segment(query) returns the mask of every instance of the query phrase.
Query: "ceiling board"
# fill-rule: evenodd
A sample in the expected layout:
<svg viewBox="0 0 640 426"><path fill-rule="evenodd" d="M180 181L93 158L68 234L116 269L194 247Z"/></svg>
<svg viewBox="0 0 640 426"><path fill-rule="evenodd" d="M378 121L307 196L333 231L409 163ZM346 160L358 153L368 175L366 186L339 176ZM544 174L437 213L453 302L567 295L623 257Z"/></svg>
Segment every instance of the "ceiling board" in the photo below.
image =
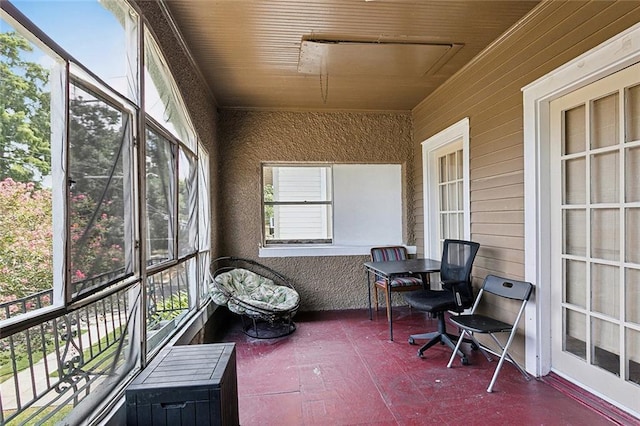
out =
<svg viewBox="0 0 640 426"><path fill-rule="evenodd" d="M303 40L301 47L298 65L298 72L306 74L327 74L333 76L372 76L421 77L425 75L445 58L450 57L450 52L454 46L442 44L393 43L338 41L325 41Z"/></svg>
<svg viewBox="0 0 640 426"><path fill-rule="evenodd" d="M410 110L534 7L539 1L515 0L420 1L400 0L309 0L305 1L283 0L169 0L166 4L219 106L225 108L312 110ZM306 55L304 41L328 40L353 42L329 47L317 46L320 54L308 62L299 60ZM328 74L318 73L317 57L327 60Z"/></svg>

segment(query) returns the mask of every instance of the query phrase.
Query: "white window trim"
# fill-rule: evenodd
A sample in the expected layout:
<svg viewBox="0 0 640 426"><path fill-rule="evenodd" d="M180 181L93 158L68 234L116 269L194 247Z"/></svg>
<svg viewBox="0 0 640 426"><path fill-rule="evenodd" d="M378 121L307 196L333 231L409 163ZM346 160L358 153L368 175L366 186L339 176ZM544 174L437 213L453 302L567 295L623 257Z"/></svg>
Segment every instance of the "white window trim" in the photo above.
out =
<svg viewBox="0 0 640 426"><path fill-rule="evenodd" d="M525 369L536 376L543 376L551 372L551 267L550 210L550 166L549 152L550 138L549 130L550 116L549 105L551 101L640 61L640 23L632 27L549 73L523 88L524 131L525 247L525 279L535 285L535 292L526 309L525 342Z"/></svg>
<svg viewBox="0 0 640 426"><path fill-rule="evenodd" d="M329 256L370 256L371 245L362 246L340 245L326 245L320 244L318 245L285 246L259 247L259 257L263 258L278 257L306 257ZM405 246L410 254L417 254L417 246Z"/></svg>
<svg viewBox="0 0 640 426"><path fill-rule="evenodd" d="M431 166L435 164L435 151L462 138L463 164L463 205L464 227L463 234L465 239L470 239L470 208L469 159L469 151L470 137L469 126L470 120L466 117L422 142L423 185L424 213L424 249L425 257L434 258L440 258L441 254L437 244L432 244L433 241L437 241L437 231L432 228L437 225L430 220L432 209L437 208L432 200L437 200L438 194L433 193L434 187L431 183L431 178L434 172Z"/></svg>
<svg viewBox="0 0 640 426"><path fill-rule="evenodd" d="M369 256L371 247L392 244L405 245L410 254L415 254L418 249L414 246L406 246L402 238L402 230L399 222L395 225L387 227L394 230L393 235L383 234L371 239L364 239L355 237L344 230L352 227L345 222L340 225L336 225L336 218L340 218L339 211L343 214L351 214L355 209L345 205L343 196L341 207L337 207L335 203L341 200L340 195L336 193L335 186L338 182L345 182L345 173L341 174L342 178L338 179L337 169L342 170L346 167L371 166L392 166L395 170L397 166L397 182L401 187L397 192L393 188L389 190L399 199L393 203L398 210L397 215L401 216L401 200L402 172L401 165L393 163L387 164L368 164L332 163L333 170L332 177L332 184L334 188L332 197L333 209L334 232L331 243L298 243L294 242L274 244L263 243L258 246L258 256L262 258L277 257L303 257L326 256ZM349 185L344 186L353 189L353 182L349 179ZM280 164L265 164L274 167L280 167ZM264 206L264 199L261 204Z"/></svg>

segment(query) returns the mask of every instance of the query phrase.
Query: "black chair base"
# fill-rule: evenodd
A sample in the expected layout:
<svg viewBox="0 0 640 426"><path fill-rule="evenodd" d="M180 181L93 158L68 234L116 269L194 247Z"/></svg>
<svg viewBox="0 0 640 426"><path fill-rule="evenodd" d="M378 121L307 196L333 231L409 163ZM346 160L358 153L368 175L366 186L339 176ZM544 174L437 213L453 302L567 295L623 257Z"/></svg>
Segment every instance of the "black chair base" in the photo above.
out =
<svg viewBox="0 0 640 426"><path fill-rule="evenodd" d="M417 353L420 358L424 358L424 352L431 347L438 343L448 346L452 351L456 348L458 337L446 332L446 326L443 313L437 313L438 326L438 330L434 332L410 335L408 340L409 344L414 345L416 340L427 340L427 342L418 349ZM468 360L466 356L459 348L456 354L461 357L461 361L463 365L468 365ZM473 346L475 342L468 341Z"/></svg>
<svg viewBox="0 0 640 426"><path fill-rule="evenodd" d="M272 339L286 336L292 334L296 329L296 324L290 319L281 319L271 322L259 319L248 319L242 316L242 327L243 333L250 337L258 339Z"/></svg>

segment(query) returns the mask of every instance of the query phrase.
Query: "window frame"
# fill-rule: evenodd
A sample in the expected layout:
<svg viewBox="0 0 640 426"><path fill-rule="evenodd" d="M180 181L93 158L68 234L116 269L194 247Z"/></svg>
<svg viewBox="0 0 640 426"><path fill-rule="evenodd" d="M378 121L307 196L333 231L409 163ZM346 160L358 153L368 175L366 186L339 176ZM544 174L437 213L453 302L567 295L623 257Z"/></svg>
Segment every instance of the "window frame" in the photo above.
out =
<svg viewBox="0 0 640 426"><path fill-rule="evenodd" d="M261 166L261 240L259 244L259 257L300 257L370 255L370 247L375 245L400 244L406 246L410 254L416 254L416 247L406 244L406 209L403 197L406 180L404 166L399 163L328 163L264 162ZM332 241L328 242L309 241L301 239L272 243L268 243L265 239L266 228L265 205L278 205L278 202L265 202L265 166L272 167L331 167L331 203ZM347 176L360 166L356 175L375 176L393 177L392 182L387 186L387 181L383 179L383 184L375 187L375 194L391 190L397 197L398 203L390 202L397 209L389 215L390 232L374 234L372 241L368 235L369 223L373 216L369 210L382 211L371 207L366 209L361 206L355 209L355 214L365 214L357 222L363 226L354 233L344 232L350 221L343 221L345 212L351 213L352 207L339 202L353 190L354 183ZM371 195L376 179L369 179L369 187L364 188L364 194ZM363 241L362 232L368 233Z"/></svg>
<svg viewBox="0 0 640 426"><path fill-rule="evenodd" d="M175 330L162 341L158 350L206 303L208 272L211 247L210 222L211 203L209 197L211 180L209 174L210 157L208 151L200 139L174 76L166 66L159 71L172 93L173 108L179 111L182 131L179 136L153 118L144 108L144 50L145 36L150 37L159 49L158 39L135 3L128 0L122 0L117 6L131 10L131 19L135 20L135 32L131 29L128 35L135 34L135 40L128 39L127 54L129 58L135 57L134 65L137 70L135 93L122 93L112 87L62 48L46 33L37 26L16 6L4 0L0 5L0 17L21 35L48 55L58 65L50 78L55 86L51 88L51 138L53 187L55 210L53 221L54 243L53 276L51 283L53 298L51 305L40 307L0 320L0 338L5 339L28 329L76 312L94 303L98 303L119 292L138 288L139 295L132 295L132 303L138 303L136 317L143 320L129 324L133 343L141 352L139 368L158 351L144 351L148 337L145 325L147 297L145 287L148 276L181 267L189 291L188 304L185 309L175 320ZM69 167L70 88L74 85L94 96L101 102L113 107L129 118L127 133L132 137L127 143L131 156L129 164L123 166L128 175L123 196L133 204L123 219L131 228L123 232L131 247L132 267L126 274L74 295L70 271L71 261L69 203L71 171ZM174 253L169 261L147 267L143 236L147 226L145 197L146 187L145 169L146 135L147 128L168 139L175 150L175 173L174 221L178 221L177 207L178 201L177 193L179 150L183 150L190 160L192 169L189 178L193 185L189 191L189 215L189 247L182 255L178 255L178 231L176 225L173 237ZM160 60L165 64L164 52L159 50Z"/></svg>
<svg viewBox="0 0 640 426"><path fill-rule="evenodd" d="M261 166L261 186L262 190L261 197L262 232L262 246L308 245L329 245L333 244L333 230L331 232L331 237L322 239L303 238L285 239L267 239L266 230L266 218L265 211L267 206L328 206L331 212L330 227L333 229L333 165L324 163L293 164L289 163L263 163ZM282 201L265 201L265 169L268 168L323 168L329 171L327 179L328 200L322 201L309 201L305 200L295 201L290 200Z"/></svg>

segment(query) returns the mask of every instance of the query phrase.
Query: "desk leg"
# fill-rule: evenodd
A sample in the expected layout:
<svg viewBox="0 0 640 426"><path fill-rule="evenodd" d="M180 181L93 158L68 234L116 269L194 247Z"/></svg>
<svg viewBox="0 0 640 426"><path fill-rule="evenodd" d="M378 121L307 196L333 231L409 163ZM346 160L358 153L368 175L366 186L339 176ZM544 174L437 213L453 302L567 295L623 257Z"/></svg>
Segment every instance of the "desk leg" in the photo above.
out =
<svg viewBox="0 0 640 426"><path fill-rule="evenodd" d="M391 291L391 287L390 283L391 279L389 279L389 283L387 286L388 298L386 299L390 302L388 307L389 311L389 320L388 318L389 325L389 329L390 341L393 341L393 335L392 306Z"/></svg>
<svg viewBox="0 0 640 426"><path fill-rule="evenodd" d="M430 290L431 288L430 277L431 273L427 273L429 272L425 273L422 273L420 274L423 281L423 288L426 290Z"/></svg>
<svg viewBox="0 0 640 426"><path fill-rule="evenodd" d="M369 319L371 320L373 319L372 314L371 292L370 273L370 272L367 268L366 273L366 283L368 291L369 315Z"/></svg>

